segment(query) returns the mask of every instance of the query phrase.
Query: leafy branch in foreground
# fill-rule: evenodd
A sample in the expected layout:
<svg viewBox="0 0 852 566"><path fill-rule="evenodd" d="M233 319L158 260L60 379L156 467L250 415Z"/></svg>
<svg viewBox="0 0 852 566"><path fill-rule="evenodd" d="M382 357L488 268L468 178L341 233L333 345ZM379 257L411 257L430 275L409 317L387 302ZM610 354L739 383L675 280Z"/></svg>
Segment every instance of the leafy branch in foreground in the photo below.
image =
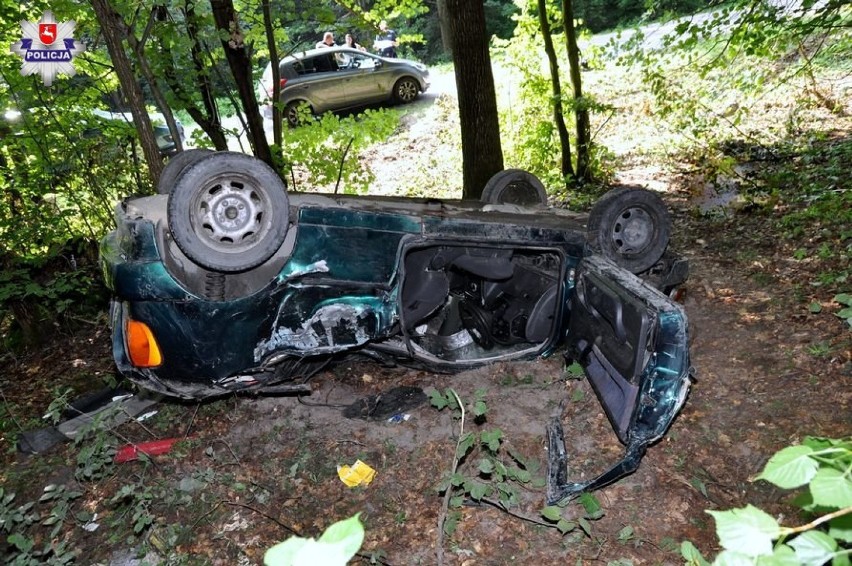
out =
<svg viewBox="0 0 852 566"><path fill-rule="evenodd" d="M805 524L792 527L783 526L772 516L752 505L726 511L707 511L716 520L716 532L723 550L713 561L714 566L734 564L785 565L820 565L830 563L834 566L849 565L852 552L852 437L840 440L808 437L801 444L788 447L776 453L757 477L784 489L807 487L793 502L813 518ZM691 542L685 541L682 546L682 555L689 565L705 566L709 564Z"/></svg>
<svg viewBox="0 0 852 566"><path fill-rule="evenodd" d="M459 431L451 468L438 487L438 491L443 494L443 503L438 522L438 564L443 563L443 537L453 535L462 516L461 509L464 504L494 507L513 517L533 524L558 530L562 536L575 531L580 536L592 537L591 522L605 516L597 497L589 493L582 494L578 501L583 510L582 514L567 513L564 505L545 506L535 514L525 513L519 509L523 492L532 492L542 489L546 483L537 460L525 456L508 442L500 428L485 428L487 408L484 390L477 390L467 410L456 392L450 388L442 392L437 390L431 391L431 404L439 410L448 408L459 422ZM470 412L474 415L474 424L483 427L465 433L465 420Z"/></svg>

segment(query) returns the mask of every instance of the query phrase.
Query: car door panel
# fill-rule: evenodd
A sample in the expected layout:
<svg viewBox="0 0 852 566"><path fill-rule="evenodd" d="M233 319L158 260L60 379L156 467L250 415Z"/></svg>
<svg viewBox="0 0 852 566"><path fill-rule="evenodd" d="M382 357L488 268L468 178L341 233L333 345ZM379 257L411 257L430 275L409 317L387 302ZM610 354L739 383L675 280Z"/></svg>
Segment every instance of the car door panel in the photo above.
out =
<svg viewBox="0 0 852 566"><path fill-rule="evenodd" d="M681 307L645 282L600 256L589 256L579 264L572 300L568 334L573 355L582 365L619 439L626 444L636 435L647 436L655 434L660 425L646 418L640 428L635 426L642 413L642 407L661 403L671 405L680 397L680 387L688 387L688 358L686 338L686 315ZM655 399L660 387L654 388L654 381L676 374L672 387L677 391L674 399Z"/></svg>

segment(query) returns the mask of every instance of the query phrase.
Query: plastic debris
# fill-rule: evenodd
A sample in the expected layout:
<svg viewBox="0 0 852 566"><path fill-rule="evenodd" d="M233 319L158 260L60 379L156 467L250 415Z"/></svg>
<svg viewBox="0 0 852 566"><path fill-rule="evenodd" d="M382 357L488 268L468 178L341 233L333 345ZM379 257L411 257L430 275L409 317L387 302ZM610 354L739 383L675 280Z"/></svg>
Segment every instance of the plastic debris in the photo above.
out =
<svg viewBox="0 0 852 566"><path fill-rule="evenodd" d="M404 413L399 413L387 419L387 423L396 424L410 420L412 414Z"/></svg>
<svg viewBox="0 0 852 566"><path fill-rule="evenodd" d="M144 454L150 457L167 453L171 450L174 444L181 439L175 438L161 440L151 441L123 446L117 452L114 459L115 463L123 463L137 460L140 454Z"/></svg>
<svg viewBox="0 0 852 566"><path fill-rule="evenodd" d="M153 410L140 415L136 417L136 421L138 422L142 422L149 419L157 414L158 412L157 410Z"/></svg>
<svg viewBox="0 0 852 566"><path fill-rule="evenodd" d="M351 466L338 466L338 474L342 482L349 487L355 487L361 485L369 485L376 475L376 471L368 465L358 460Z"/></svg>

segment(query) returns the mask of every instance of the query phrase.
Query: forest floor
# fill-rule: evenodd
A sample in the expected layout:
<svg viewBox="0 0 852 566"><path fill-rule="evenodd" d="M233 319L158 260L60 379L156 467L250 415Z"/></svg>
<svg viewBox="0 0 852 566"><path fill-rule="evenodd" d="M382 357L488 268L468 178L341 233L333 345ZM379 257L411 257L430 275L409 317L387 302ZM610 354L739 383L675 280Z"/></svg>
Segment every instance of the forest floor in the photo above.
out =
<svg viewBox="0 0 852 566"><path fill-rule="evenodd" d="M704 510L757 505L792 526L800 522L789 504L790 495L753 479L774 452L809 435L839 437L852 434L852 332L835 314L832 290L814 285L813 262L791 259L799 244L782 236L777 220L782 211L724 210L702 215L694 190L695 178L660 165L652 156L627 151L619 159L617 180L663 189L674 220L673 247L691 262L683 300L693 337L691 351L696 379L684 408L664 438L650 448L636 473L596 493L600 512L574 502L563 511L567 518L588 520L588 532L579 527L564 535L542 522L545 424L556 406L567 400L563 423L573 477L588 477L616 461L623 451L587 382L566 375L561 354L535 361L500 364L451 376L366 363L341 364L313 377L310 397L229 398L199 405L163 401L149 421L122 425L109 439L111 444L166 438L183 439L168 455L111 466L109 456L90 451L83 457L101 478L83 483L73 478L84 443L63 445L43 455L29 456L15 452L16 429L4 430L2 482L7 493L17 492L16 504L38 499L47 484L61 484L81 493L55 539L76 548L81 564L261 564L265 549L295 533L316 537L330 524L359 512L367 530L361 562L399 565L436 564L440 539L446 564L473 565L585 563L680 564L680 542L691 539L705 554L718 551L712 518ZM440 411L426 403L409 411L410 420L395 423L345 418L341 406L400 385L442 390L452 387L463 401L472 401L482 390L487 407L485 423L466 422L466 430L502 429L504 447L526 462L534 480L518 487L518 505L510 513L491 505L463 505L454 533L441 536L437 528L443 500L437 488L452 466L459 425L447 409ZM6 408L22 430L36 425L59 389L87 390L114 372L105 314L69 332L59 331L41 351L0 358L0 384ZM439 136L428 135L442 95L423 101L392 140L373 149L378 192L385 192L395 174L415 167L405 161L445 151ZM378 471L368 487L348 488L338 478L337 467L361 460ZM50 542L48 527L29 530L39 546ZM460 474L476 475L476 454L461 465ZM46 519L53 502L42 502L33 508ZM835 266L820 265L841 272L850 266L840 255ZM96 514L97 530L85 530L82 523ZM823 305L820 314L807 309L813 301ZM849 138L848 118L839 135Z"/></svg>

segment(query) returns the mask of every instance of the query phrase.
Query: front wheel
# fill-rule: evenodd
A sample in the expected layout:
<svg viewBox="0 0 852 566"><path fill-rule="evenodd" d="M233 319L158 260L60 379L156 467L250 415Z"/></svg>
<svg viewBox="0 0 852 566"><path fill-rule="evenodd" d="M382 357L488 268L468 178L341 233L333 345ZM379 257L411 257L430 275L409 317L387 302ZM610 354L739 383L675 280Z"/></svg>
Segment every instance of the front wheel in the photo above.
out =
<svg viewBox="0 0 852 566"><path fill-rule="evenodd" d="M616 188L605 194L592 208L587 227L587 237L591 248L633 273L640 273L650 268L661 258L669 243L671 232L671 221L666 207L662 200L656 193L643 189Z"/></svg>
<svg viewBox="0 0 852 566"><path fill-rule="evenodd" d="M403 104L407 104L413 102L416 98L419 92L419 84L412 78L406 77L398 80L394 86L393 95L396 101Z"/></svg>

